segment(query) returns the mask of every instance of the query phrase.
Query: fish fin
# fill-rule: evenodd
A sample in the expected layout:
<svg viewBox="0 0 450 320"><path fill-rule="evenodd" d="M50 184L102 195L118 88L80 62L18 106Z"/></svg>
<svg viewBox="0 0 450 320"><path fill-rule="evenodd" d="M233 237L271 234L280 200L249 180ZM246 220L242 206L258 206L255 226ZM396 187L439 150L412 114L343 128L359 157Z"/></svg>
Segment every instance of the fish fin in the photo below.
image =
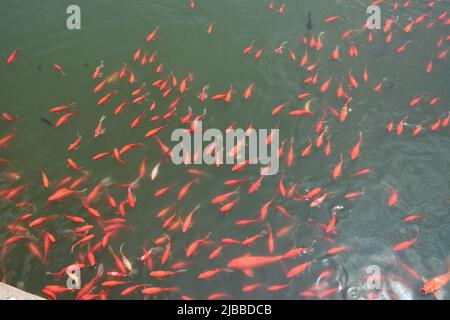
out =
<svg viewBox="0 0 450 320"><path fill-rule="evenodd" d="M249 277L253 277L254 275L253 270L251 269L245 269L241 271L245 274L245 275Z"/></svg>

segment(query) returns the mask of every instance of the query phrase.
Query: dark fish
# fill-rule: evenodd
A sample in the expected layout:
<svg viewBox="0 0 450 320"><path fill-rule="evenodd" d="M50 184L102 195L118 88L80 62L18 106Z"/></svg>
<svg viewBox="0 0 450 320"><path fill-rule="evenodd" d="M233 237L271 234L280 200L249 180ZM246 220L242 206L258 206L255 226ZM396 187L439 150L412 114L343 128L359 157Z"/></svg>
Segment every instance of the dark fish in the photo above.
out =
<svg viewBox="0 0 450 320"><path fill-rule="evenodd" d="M308 23L306 25L307 29L310 30L313 28L312 19L311 15L313 14L310 11L308 14Z"/></svg>
<svg viewBox="0 0 450 320"><path fill-rule="evenodd" d="M40 120L45 123L53 127L54 127L54 124L49 120L43 117L40 117Z"/></svg>

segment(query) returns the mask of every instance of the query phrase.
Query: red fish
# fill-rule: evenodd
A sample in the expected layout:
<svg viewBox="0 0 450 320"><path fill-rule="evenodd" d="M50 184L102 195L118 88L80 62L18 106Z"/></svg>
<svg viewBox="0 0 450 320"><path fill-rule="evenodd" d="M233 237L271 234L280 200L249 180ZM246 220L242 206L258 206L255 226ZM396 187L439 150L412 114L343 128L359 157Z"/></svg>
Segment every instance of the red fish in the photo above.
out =
<svg viewBox="0 0 450 320"><path fill-rule="evenodd" d="M350 154L351 160L354 160L358 158L360 153L360 149L362 142L362 133L360 130L359 134L359 138L358 141L351 151Z"/></svg>
<svg viewBox="0 0 450 320"><path fill-rule="evenodd" d="M254 269L263 267L267 265L282 261L285 257L283 255L279 256L253 256L248 254L243 256L236 258L232 260L227 264L227 268L235 270L240 270L247 274L251 276L253 274L252 270Z"/></svg>
<svg viewBox="0 0 450 320"><path fill-rule="evenodd" d="M146 42L150 42L155 40L156 38L156 36L159 30L160 26L158 26L147 36L146 41Z"/></svg>
<svg viewBox="0 0 450 320"><path fill-rule="evenodd" d="M117 93L117 91L112 91L114 92L111 92L107 94L103 97L97 102L97 106L100 106L106 103L111 97Z"/></svg>
<svg viewBox="0 0 450 320"><path fill-rule="evenodd" d="M244 49L243 51L243 55L248 55L254 48L254 41L252 41L249 46Z"/></svg>
<svg viewBox="0 0 450 320"><path fill-rule="evenodd" d="M339 46L336 46L336 47L333 51L331 55L331 58L336 61L338 61L340 58L339 50Z"/></svg>
<svg viewBox="0 0 450 320"><path fill-rule="evenodd" d="M396 205L398 200L398 193L396 189L389 187L390 195L387 202L388 206L390 206L391 207Z"/></svg>
<svg viewBox="0 0 450 320"><path fill-rule="evenodd" d="M340 158L340 160L338 164L337 164L333 170L332 175L333 180L335 180L341 176L342 174L343 161L343 157L341 153Z"/></svg>
<svg viewBox="0 0 450 320"><path fill-rule="evenodd" d="M197 205L188 215L185 220L182 227L182 232L185 233L192 225L192 217L195 212L200 208L200 205Z"/></svg>
<svg viewBox="0 0 450 320"><path fill-rule="evenodd" d="M450 268L448 268L447 272L434 278L430 280L426 281L422 289L422 293L429 294L434 293L438 290L445 286L450 280Z"/></svg>
<svg viewBox="0 0 450 320"><path fill-rule="evenodd" d="M50 182L49 181L45 173L42 169L40 169L42 180L42 184L44 187L44 188L48 189L49 187Z"/></svg>
<svg viewBox="0 0 450 320"><path fill-rule="evenodd" d="M289 279L293 278L299 275L305 271L307 269L314 263L315 263L315 260L312 260L305 263L303 263L289 270L286 276Z"/></svg>
<svg viewBox="0 0 450 320"><path fill-rule="evenodd" d="M56 64L53 65L55 71L59 72L60 73L64 76L66 75L61 66L62 65Z"/></svg>
<svg viewBox="0 0 450 320"><path fill-rule="evenodd" d="M66 114L62 116L56 121L55 126L55 127L59 127L68 122L70 118L71 118L79 112L78 110Z"/></svg>
<svg viewBox="0 0 450 320"><path fill-rule="evenodd" d="M200 180L197 178L192 180L187 184L180 190L177 198L178 200L182 200L187 194L187 193L193 184L199 183Z"/></svg>
<svg viewBox="0 0 450 320"><path fill-rule="evenodd" d="M244 99L247 100L251 98L254 85L254 82L252 82L246 90L244 94Z"/></svg>
<svg viewBox="0 0 450 320"><path fill-rule="evenodd" d="M393 250L396 251L400 251L404 250L408 248L417 242L419 236L418 232L415 237L415 238L400 243L394 246L393 245Z"/></svg>
<svg viewBox="0 0 450 320"><path fill-rule="evenodd" d="M8 58L7 60L7 64L11 64L16 58L19 51L18 47L17 50L16 48Z"/></svg>

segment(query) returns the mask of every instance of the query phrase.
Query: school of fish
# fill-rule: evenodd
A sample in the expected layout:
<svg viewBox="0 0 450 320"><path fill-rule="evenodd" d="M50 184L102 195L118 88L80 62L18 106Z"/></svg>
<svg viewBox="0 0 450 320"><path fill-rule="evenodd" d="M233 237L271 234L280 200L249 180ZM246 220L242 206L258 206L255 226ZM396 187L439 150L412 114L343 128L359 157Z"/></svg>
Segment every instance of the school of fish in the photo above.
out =
<svg viewBox="0 0 450 320"><path fill-rule="evenodd" d="M8 150L14 147L17 133L15 125L21 118L4 110L0 146L0 164L3 178L0 188L0 201L13 204L14 218L0 224L0 278L8 284L8 261L28 256L47 271L42 275L46 283L38 293L49 299L78 299L83 300L128 298L137 299L234 299L233 293L223 288L222 283L230 283L250 300L255 291L265 291L275 298L283 290L295 290L298 299L341 299L343 288L333 280L336 269L324 268L313 285L303 285L301 276L322 258L340 255L358 255L358 247L334 240L340 232L340 220L349 202L365 201L365 189L350 190L344 194L337 188L341 180L364 180L375 172L365 161L365 131L348 127L347 131L353 131L352 149L340 150L333 147L333 140L340 138L335 129L346 125L347 118L363 116L354 93L383 95L386 80L371 76L371 64L352 64L355 58L362 55L360 43L383 42L386 53L397 55L399 60L417 45L409 36L418 30L429 30L438 37L435 46L428 48L429 57L418 66L429 75L449 58L450 24L449 1L379 0L372 3L391 10L408 19L383 18L382 30L371 30L364 24L357 28L348 29L337 42L326 39L327 28L349 22L338 12L324 17L314 12L315 23L325 30L317 33L311 24L303 33L270 49L252 40L235 55L244 65L259 60L281 59L304 76L303 90L276 105L259 106L258 112L267 112L278 121L282 140L277 154L280 159L280 172L274 176L255 175L250 164L222 165L219 161L212 167L184 165L185 175L171 182L161 178L159 173L172 167L170 132L181 127L192 133L196 130L195 122L208 118L210 108L230 108L234 103L242 106L256 95L263 95L256 80L242 87L231 81L218 87L196 81L195 72L180 74L166 66L171 64L158 53L158 43L164 36L164 28L152 24L121 67L101 62L88 77L97 103L87 107L98 109L100 115L91 135L80 135L74 124L83 120L83 109L75 103L49 106L48 112L42 120L69 139L65 157L58 160L66 167L58 173L35 162L36 180L23 181L20 169L8 158ZM404 115L401 119L386 118L379 126L390 139L400 139L404 136L446 135L450 133L450 108L440 92L425 92L418 88L403 105ZM313 214L308 224L318 234L313 242L300 246L290 238L296 226L296 215L303 210L320 210L329 200L336 204L324 220ZM327 185L303 186L302 177L290 173L304 161L318 158L328 159L329 181ZM450 280L450 267L431 278L425 278L405 262L400 267L423 288L416 294L440 296ZM398 242L392 243L392 251L407 255L421 240L420 226L427 217L419 213L406 214L402 222L413 230L413 235L398 234ZM92 164L107 163L117 171L132 164L139 154L135 175L124 181L96 176ZM108 139L108 128L114 122L124 138L108 149L98 142L90 160L79 157L77 152L87 144ZM207 191L216 180L214 170L226 171L229 179L220 182L224 191L190 205L188 201L193 189ZM386 200L378 205L388 210L400 204L404 190L385 181L380 187L381 197ZM216 236L215 231L196 228L196 221L215 215L220 223L228 226L229 237ZM62 264L61 253L82 271L82 285L78 290L66 286L68 264ZM430 121L406 122L413 108L433 108L441 114ZM0 62L11 68L22 62L21 48L1 49ZM303 137L289 136L282 127L283 121L298 122L311 128L311 135ZM289 4L279 0L259 3L281 19L289 13ZM280 283L254 282L255 273L278 272L284 280ZM140 244L134 234L145 225L130 224L130 216L143 216L139 223L146 224L148 237ZM210 293L205 296L186 288L186 281L199 285L212 284ZM163 206L139 207L137 192L146 194L147 200L158 199ZM186 10L193 15L208 1L188 0ZM209 38L216 38L215 29L227 27L212 21L203 27ZM321 61L333 61L341 70L331 73L321 67ZM47 194L44 202L36 202L28 195L38 189ZM142 139L132 141L125 140L130 130L143 130ZM418 16L408 9L412 3L421 3L426 12ZM68 78L63 65L54 63L52 72ZM120 114L134 114L132 123L121 122ZM195 97L198 104L188 106L183 101L188 96ZM150 162L145 153L160 154L158 162ZM268 191L266 180L276 181L276 187ZM291 250L280 250L279 242L290 245ZM289 47L293 42L300 43L301 51ZM216 263L219 256L229 262L223 264ZM264 142L269 145L273 138L270 134ZM237 128L237 123L230 123L227 129ZM232 149L235 156L243 144ZM366 299L379 299L375 292ZM79 210L68 211L69 204ZM55 254L55 247L64 247ZM174 250L175 244L184 251Z"/></svg>

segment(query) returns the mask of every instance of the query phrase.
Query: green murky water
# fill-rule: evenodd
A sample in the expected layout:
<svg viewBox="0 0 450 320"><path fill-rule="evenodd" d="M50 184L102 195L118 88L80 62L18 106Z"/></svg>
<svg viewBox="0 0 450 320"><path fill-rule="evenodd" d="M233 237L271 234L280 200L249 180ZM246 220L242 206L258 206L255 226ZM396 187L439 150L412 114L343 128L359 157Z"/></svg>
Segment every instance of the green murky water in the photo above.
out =
<svg viewBox="0 0 450 320"><path fill-rule="evenodd" d="M180 94L174 89L166 99L150 84L173 71L179 81L191 73L194 79L167 128L158 136L169 146L171 131L181 126L178 119L187 114L189 105L197 116L206 110L203 126L223 129L232 123L241 128L280 128L281 140L286 140L285 154L292 138L296 157L294 165L289 169L283 157L279 175L264 178L260 190L248 196L247 185L240 186L238 204L226 217L209 201L217 195L234 189L223 185L225 180L251 178L253 183L259 176L259 166L247 167L243 172L231 172L231 167L199 166L206 174L181 203L176 200L178 190L192 179L185 167L164 162L155 181L145 178L134 192L137 201L135 209L127 209L126 223L131 227L109 240L117 254L121 243L125 243L125 252L137 271L125 279L129 283L181 288L181 292L157 295L161 299L188 296L202 300L219 291L237 298L295 299L317 282L324 289L339 288L330 298L366 297L364 286L367 266L378 265L383 276L382 298L427 298L419 291L424 284L406 272L401 263L409 265L426 279L446 272L450 238L449 201L450 194L449 127L431 133L430 125L449 112L449 59L435 59L438 53L448 49L448 41L439 49L435 46L439 38L449 36L449 27L439 22L429 29L425 26L450 6L444 1L427 10L425 1L412 1L409 7L392 12L392 0L382 7L383 20L398 16L392 43L386 45L383 31L375 31L373 44L367 41L368 31L355 31L347 40L358 45L359 57L351 58L347 55L348 43L340 38L348 29L359 29L365 21L368 1L286 1L286 13L282 15L267 9L267 1L197 1L197 8L190 10L188 1L175 0L163 1L78 1L81 11L81 30L71 31L66 28L66 9L71 1L4 1L0 2L0 110L18 118L16 123L2 123L0 131L3 136L15 130L16 135L9 147L0 150L0 157L12 162L1 168L3 174L12 171L20 174L20 181L12 181L2 174L1 190L27 184L26 190L12 201L0 200L0 242L12 236L6 227L25 213L32 212L35 217L57 215L57 219L31 231L39 248L43 247L41 232L48 229L58 240L51 248L46 266L31 254L24 242L10 247L7 255L0 264L7 282L38 294L46 284L65 285L65 277L58 281L45 273L56 272L77 261L78 254L85 254L87 247L69 251L75 240L69 231L76 225L61 216L63 212L81 216L96 226L94 245L104 234L76 198L46 206L47 199L61 179L68 176L78 178L81 174L65 167L68 156L89 172L89 181L79 189L91 189L107 176L119 183L129 183L135 179L142 159L146 158L150 170L161 160L161 151L155 140L142 138L148 130L163 125L166 121L151 122L149 117L166 114L168 105ZM268 255L266 235L250 247L238 245L226 246L218 258L212 260L207 257L223 238L246 239L266 229L265 222L241 228L233 224L238 220L256 218L260 209L275 193L283 171L286 186L297 182L300 194L318 186L334 194L319 207L311 208L306 201L297 202L277 196L266 218L274 233L291 224L293 228L287 236L275 239L275 254L281 254L296 246L313 246L314 250L305 256L256 270L252 279L239 272L221 273L209 281L196 279L202 271L225 267L231 259L245 254ZM171 234L172 251L166 266L160 266L160 253L154 255L155 270L169 270L174 262L189 261L186 271L162 280L151 278L147 268L139 261L144 243L148 249L163 232ZM332 75L333 81L325 95L303 81L312 74L289 59L289 49L301 58L306 50L301 37L321 34L324 47L319 51L308 48L310 64L318 59L319 85ZM176 204L179 217L184 219L197 204L202 206L194 216L195 225L187 232L165 230L155 213L172 204ZM359 89L346 89L353 98L347 120L342 124L325 105L341 108L343 104L334 94L338 80L346 79L351 69L360 84ZM327 111L326 125L331 135L332 151L328 158L314 146L310 157L302 158L298 154L308 145L308 137L316 139L314 128L323 111ZM98 82L91 79L91 74L103 60L103 74L109 76L128 64L139 80L133 86L123 79L110 83L100 94L91 92ZM79 113L62 127L53 128L39 120L43 117L55 122L58 116L47 112L52 106L74 103ZM119 164L111 157L93 162L94 155L129 143L144 143L146 147L129 151L126 165ZM316 262L284 290L272 293L264 289L272 285L287 284L286 270L314 258ZM112 112L143 83L150 94L149 101L138 105L129 104L118 117ZM231 103L198 100L197 95L205 85L210 85L209 96L226 91L231 83L236 89ZM304 105L296 96L302 92L311 92L314 117L290 117L287 111ZM336 235L328 235L310 222L329 223L332 208L339 205L345 207L337 214ZM209 234L215 245L201 246L193 258L185 258L185 249L195 240ZM142 66L131 59L138 48L158 55L155 64ZM116 268L108 249L100 249L95 255L108 272ZM408 33L402 31L411 16L416 18L429 10L431 17ZM390 120L396 123L407 116L407 125L402 136L385 132ZM348 152L357 141L359 130L364 133L360 159L349 161ZM259 60L241 54L251 41L266 51ZM102 198L95 206L106 220L118 216ZM413 246L400 252L393 251L392 246L415 236L416 232L421 236ZM335 182L330 178L341 153L345 158L342 177ZM388 194L387 184L399 190L399 201L395 207L387 207ZM106 115L104 135L94 140L94 131L102 114ZM119 203L127 197L126 189L111 186L109 190ZM104 107L96 107L98 99L111 90L119 91ZM351 246L350 251L334 256L326 255L327 249L336 246ZM44 169L52 184L49 191L41 187L39 167ZM164 197L154 198L153 192L175 182L176 187ZM82 270L82 280L85 284L95 274L98 265ZM67 149L79 133L83 138L79 150L70 153ZM250 294L241 291L244 284L260 283L264 286ZM147 45L144 39L159 24L158 40ZM274 117L271 110L285 101L293 101L284 111ZM245 102L241 96L252 81L255 85L252 98ZM328 57L337 44L341 49L341 62L333 61ZM276 205L281 205L295 217L291 222L276 211ZM21 48L16 61L9 66L4 62L16 47ZM130 122L145 110L145 117L138 128L130 129ZM411 131L420 121L426 125L422 135L414 138ZM356 178L350 175L365 167L374 170L370 175ZM426 216L424 220L405 223L401 219L414 214ZM408 107L409 102L425 92L424 100L415 108ZM365 195L353 200L344 199L345 194L363 190ZM308 12L312 12L314 28L309 32L305 27ZM337 14L346 18L327 25L323 19ZM110 298L118 298L125 286L110 289ZM36 208L17 208L15 204L22 201L33 202ZM275 55L274 51L283 41L288 41L283 55ZM432 56L434 60L434 71L428 75L424 69ZM412 41L401 56L395 50L407 41ZM362 74L365 64L369 73L369 84L363 83ZM60 64L67 75L63 76L52 69L55 63ZM317 279L324 270L334 271L328 279ZM373 87L384 79L382 93L373 92ZM427 102L438 95L441 101L433 107ZM156 101L157 110L149 112L151 98ZM154 73L159 62L164 66L163 74ZM215 31L209 36L206 29L213 21ZM139 292L128 297L142 298ZM99 293L100 283L93 292Z"/></svg>

